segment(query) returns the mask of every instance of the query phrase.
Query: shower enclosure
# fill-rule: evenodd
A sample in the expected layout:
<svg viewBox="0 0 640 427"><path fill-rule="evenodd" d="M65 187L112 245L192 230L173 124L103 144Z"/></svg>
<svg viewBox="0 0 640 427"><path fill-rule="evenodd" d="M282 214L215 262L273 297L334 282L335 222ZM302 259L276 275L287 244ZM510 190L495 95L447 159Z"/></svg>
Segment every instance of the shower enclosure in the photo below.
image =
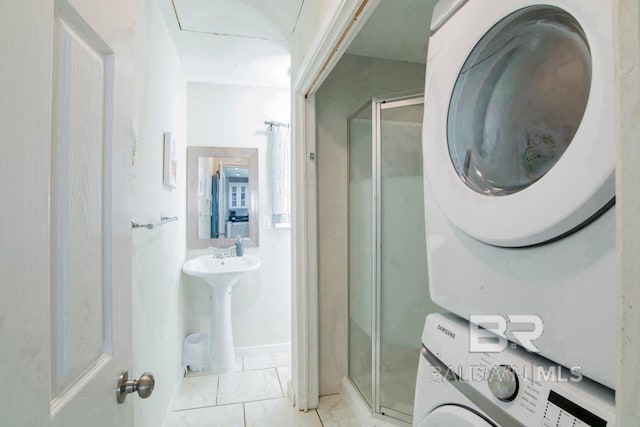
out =
<svg viewBox="0 0 640 427"><path fill-rule="evenodd" d="M422 330L426 315L437 310L428 295L427 270L424 217L421 130L424 97L421 92L394 96L375 98L349 118L349 377L373 412L408 422L411 418Z"/></svg>

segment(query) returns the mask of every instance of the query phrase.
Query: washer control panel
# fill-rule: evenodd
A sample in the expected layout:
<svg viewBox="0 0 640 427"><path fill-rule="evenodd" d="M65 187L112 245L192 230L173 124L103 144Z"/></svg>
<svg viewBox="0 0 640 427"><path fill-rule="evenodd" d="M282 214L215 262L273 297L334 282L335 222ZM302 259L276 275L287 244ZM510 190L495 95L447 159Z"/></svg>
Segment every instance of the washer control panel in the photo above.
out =
<svg viewBox="0 0 640 427"><path fill-rule="evenodd" d="M473 409L486 415L498 425L542 427L615 427L614 391L582 376L580 368L567 369L533 353L528 352L513 343L500 352L474 352L470 350L470 330L468 322L453 315L433 314L427 317L423 337L423 346L421 362L421 376L429 370L429 381L447 381L475 405Z"/></svg>
<svg viewBox="0 0 640 427"><path fill-rule="evenodd" d="M544 412L544 417L540 427L603 427L607 426L607 421L579 405L564 397L555 391L551 390L547 399Z"/></svg>

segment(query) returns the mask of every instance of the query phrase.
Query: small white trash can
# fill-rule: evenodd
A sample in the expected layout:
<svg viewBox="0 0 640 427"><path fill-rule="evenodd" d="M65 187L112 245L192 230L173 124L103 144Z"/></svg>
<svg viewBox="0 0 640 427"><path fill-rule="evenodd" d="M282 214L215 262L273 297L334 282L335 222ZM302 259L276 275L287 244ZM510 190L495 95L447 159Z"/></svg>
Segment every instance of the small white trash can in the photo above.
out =
<svg viewBox="0 0 640 427"><path fill-rule="evenodd" d="M185 369L189 369L190 371L199 372L204 368L208 357L207 338L207 334L201 333L195 333L187 336L184 341L183 348L183 365Z"/></svg>

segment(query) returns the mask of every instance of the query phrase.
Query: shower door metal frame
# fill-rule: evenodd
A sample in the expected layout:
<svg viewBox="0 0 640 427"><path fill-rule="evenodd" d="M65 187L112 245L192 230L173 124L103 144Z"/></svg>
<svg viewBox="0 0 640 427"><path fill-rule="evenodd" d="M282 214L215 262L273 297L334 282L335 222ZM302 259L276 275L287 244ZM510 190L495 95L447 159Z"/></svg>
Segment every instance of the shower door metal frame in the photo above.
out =
<svg viewBox="0 0 640 427"><path fill-rule="evenodd" d="M379 414L410 423L412 422L412 416L382 406L380 397L381 393L381 307L382 281L382 245L381 241L382 225L382 191L381 148L382 142L381 135L382 111L385 110L407 106L424 104L424 90L405 92L386 96L372 98L372 133L375 146L372 155L372 180L373 186L372 193L373 199L371 204L374 208L373 217L373 231L374 253L373 298L372 323L374 330L372 341L374 347L372 353L373 413Z"/></svg>
<svg viewBox="0 0 640 427"><path fill-rule="evenodd" d="M367 108L371 109L374 104L373 99L366 103L350 116L347 119L347 162L348 168L347 179L351 180L351 169L350 165L351 149L351 123ZM372 385L370 400L371 398L371 405L365 394L351 376L352 372L351 355L347 354L347 376L349 381L361 396L373 412L375 390ZM375 171L373 167L375 164L375 151L372 146L371 192L372 212L371 211L372 226L371 230L372 234L372 241L375 245L375 182ZM351 299L350 295L351 271L351 263L349 259L347 263L347 276L348 280L347 305L348 314L347 319L347 351L350 352L352 333L350 324L352 319L349 317ZM347 221L347 253L350 258L352 244L351 237L351 226L350 221ZM373 361L374 336L373 320L371 326L372 331L371 346L372 359ZM371 269L375 267L376 254L374 249L371 258ZM351 189L349 184L347 187L347 196L348 204L351 204ZM372 279L370 284L371 290L375 285L375 273L372 271ZM374 301L373 291L372 291L371 310L373 319ZM372 132L371 141L372 145L374 141L374 134ZM374 107L371 111L375 111ZM349 211L351 206L348 206Z"/></svg>

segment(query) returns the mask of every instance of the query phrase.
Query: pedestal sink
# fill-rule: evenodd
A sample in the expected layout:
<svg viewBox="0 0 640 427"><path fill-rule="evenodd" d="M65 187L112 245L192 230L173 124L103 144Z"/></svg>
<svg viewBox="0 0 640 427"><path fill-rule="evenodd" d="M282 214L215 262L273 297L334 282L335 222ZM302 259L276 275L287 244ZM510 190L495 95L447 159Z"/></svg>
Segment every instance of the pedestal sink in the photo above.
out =
<svg viewBox="0 0 640 427"><path fill-rule="evenodd" d="M187 260L183 265L183 272L188 275L202 279L210 285L212 297L212 310L210 336L210 345L211 355L210 366L212 373L217 374L232 371L236 364L231 319L231 301L232 287L239 282L242 276L259 268L261 264L260 259L252 255L245 255L241 257L221 258L215 258L211 255L204 255Z"/></svg>

